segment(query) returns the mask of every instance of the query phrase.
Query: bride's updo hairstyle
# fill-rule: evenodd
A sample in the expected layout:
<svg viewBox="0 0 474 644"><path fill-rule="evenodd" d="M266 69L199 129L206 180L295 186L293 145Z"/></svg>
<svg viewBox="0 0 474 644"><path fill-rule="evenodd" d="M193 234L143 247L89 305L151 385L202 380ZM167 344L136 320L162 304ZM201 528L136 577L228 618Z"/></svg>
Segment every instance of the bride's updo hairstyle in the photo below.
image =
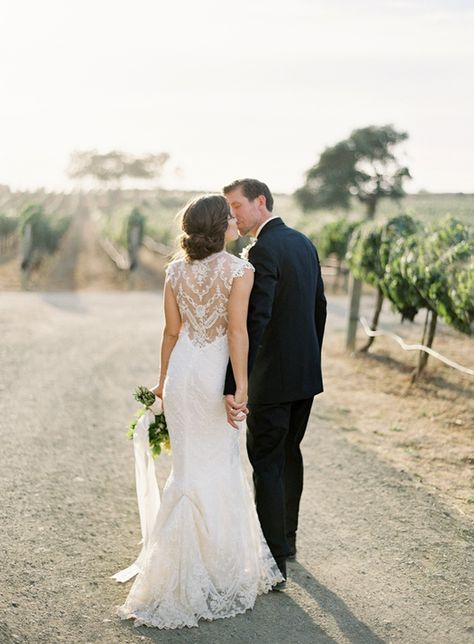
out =
<svg viewBox="0 0 474 644"><path fill-rule="evenodd" d="M181 227L184 233L179 237L180 245L184 249L186 261L201 260L212 254L224 249L224 240L230 214L230 208L224 196L211 194L197 197L185 206L181 213Z"/></svg>

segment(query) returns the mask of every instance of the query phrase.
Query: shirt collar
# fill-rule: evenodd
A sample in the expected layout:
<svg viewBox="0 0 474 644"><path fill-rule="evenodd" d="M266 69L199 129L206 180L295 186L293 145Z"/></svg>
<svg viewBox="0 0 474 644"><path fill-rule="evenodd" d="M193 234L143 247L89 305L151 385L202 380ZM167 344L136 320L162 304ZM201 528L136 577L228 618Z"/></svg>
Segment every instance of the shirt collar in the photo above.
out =
<svg viewBox="0 0 474 644"><path fill-rule="evenodd" d="M257 239L261 231L266 224L272 220L277 218L279 216L277 215L273 215L261 224L257 230L255 236Z"/></svg>

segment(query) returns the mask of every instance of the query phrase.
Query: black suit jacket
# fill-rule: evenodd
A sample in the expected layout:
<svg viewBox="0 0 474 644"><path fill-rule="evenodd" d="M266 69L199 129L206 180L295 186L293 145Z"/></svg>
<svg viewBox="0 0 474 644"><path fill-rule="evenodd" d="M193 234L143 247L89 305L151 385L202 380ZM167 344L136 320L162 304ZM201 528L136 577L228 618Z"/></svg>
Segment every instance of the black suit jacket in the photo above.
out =
<svg viewBox="0 0 474 644"><path fill-rule="evenodd" d="M303 234L285 225L280 218L274 218L263 227L255 244L249 251L249 260L255 268L254 285L250 297L248 317L249 351L249 403L256 404L287 402L309 398L323 391L321 367L321 350L326 318L326 301L317 252L311 241ZM226 377L224 394L235 393L235 382L229 361Z"/></svg>

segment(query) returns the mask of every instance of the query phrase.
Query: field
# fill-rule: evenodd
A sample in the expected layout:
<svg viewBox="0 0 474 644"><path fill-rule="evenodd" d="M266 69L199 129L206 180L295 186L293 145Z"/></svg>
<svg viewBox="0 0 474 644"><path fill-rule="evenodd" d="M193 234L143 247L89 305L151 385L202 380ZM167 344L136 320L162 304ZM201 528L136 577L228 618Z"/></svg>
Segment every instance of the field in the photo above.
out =
<svg viewBox="0 0 474 644"><path fill-rule="evenodd" d="M179 228L176 216L182 206L198 193L156 190L127 190L91 191L87 193L49 193L45 191L13 193L0 185L0 266L19 257L19 221L22 211L31 204L42 206L51 219L80 217L87 213L93 221L99 235L106 235L119 244L123 242L123 221L135 206L146 216L146 233L156 241L172 248ZM377 215L377 219L386 219L400 213L410 213L427 225L433 224L450 214L466 224L472 225L474 221L474 194L415 194L408 195L399 203L382 200ZM281 215L287 223L307 232L317 232L323 224L341 216L356 219L363 217L363 208L354 200L349 211L320 211L304 213L291 195L276 194L274 212ZM0 270L0 289L9 288L9 281Z"/></svg>
<svg viewBox="0 0 474 644"><path fill-rule="evenodd" d="M468 225L474 225L474 194L413 194L407 195L400 203L387 200L382 201L376 213L376 220L383 220L401 214L410 214L427 226L439 223L446 215L451 215ZM351 208L348 212L341 210L321 211L302 213L292 197L282 196L281 200L282 206L287 207L282 212L288 211L292 219L298 227L306 232L315 232L317 238L317 232L322 225L339 217L347 217L354 220L362 219L365 213L363 207L354 200Z"/></svg>

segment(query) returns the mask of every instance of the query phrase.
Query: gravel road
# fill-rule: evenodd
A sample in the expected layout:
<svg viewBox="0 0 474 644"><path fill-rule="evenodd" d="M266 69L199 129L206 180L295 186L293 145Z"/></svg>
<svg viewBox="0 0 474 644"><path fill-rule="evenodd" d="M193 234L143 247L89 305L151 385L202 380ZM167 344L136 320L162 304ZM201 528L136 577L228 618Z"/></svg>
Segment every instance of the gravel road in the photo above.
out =
<svg viewBox="0 0 474 644"><path fill-rule="evenodd" d="M247 642L300 644L337 643L461 644L474 641L472 607L473 531L469 524L411 477L382 461L377 454L351 442L329 413L330 396L318 396L304 445L306 467L298 561L290 566L288 591L258 598L255 609L234 619L202 624L199 628L173 632L135 627L116 618L114 607L124 600L128 587L116 584L109 576L132 561L138 550L139 526L134 487L134 468L131 444L125 438L125 426L137 406L129 394L137 384L153 384L156 375L161 324L161 294L145 292L115 293L10 293L0 295L1 520L0 553L0 642L85 644L91 642L114 644L144 641L219 644ZM156 463L160 481L166 480L171 457L161 456ZM327 382L337 382L336 367L327 362Z"/></svg>

